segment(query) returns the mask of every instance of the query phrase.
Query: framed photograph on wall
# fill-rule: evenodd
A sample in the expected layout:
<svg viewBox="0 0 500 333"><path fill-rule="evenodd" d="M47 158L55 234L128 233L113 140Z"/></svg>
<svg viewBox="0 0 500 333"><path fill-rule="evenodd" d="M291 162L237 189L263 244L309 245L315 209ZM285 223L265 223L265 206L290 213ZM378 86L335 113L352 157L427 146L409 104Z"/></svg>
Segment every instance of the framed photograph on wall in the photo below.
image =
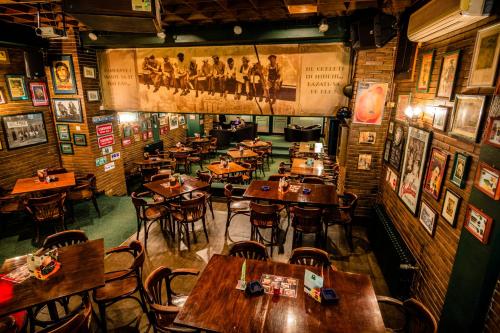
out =
<svg viewBox="0 0 500 333"><path fill-rule="evenodd" d="M83 123L83 117L80 99L65 99L53 98L55 118L57 122L82 123Z"/></svg>
<svg viewBox="0 0 500 333"><path fill-rule="evenodd" d="M420 64L420 68L417 81L416 92L427 93L429 90L434 59L434 49L422 52L422 56Z"/></svg>
<svg viewBox="0 0 500 333"><path fill-rule="evenodd" d="M6 104L6 100L4 95L2 89L0 89L0 104Z"/></svg>
<svg viewBox="0 0 500 333"><path fill-rule="evenodd" d="M74 154L73 145L72 143L60 143L60 148L61 154L69 155L73 155Z"/></svg>
<svg viewBox="0 0 500 333"><path fill-rule="evenodd" d="M484 244L487 244L489 237L493 221L493 219L474 206L469 203L464 224L465 227L470 233Z"/></svg>
<svg viewBox="0 0 500 333"><path fill-rule="evenodd" d="M401 166L401 162L403 154L403 150L405 142L404 129L401 124L396 124L394 131L393 140L391 146L389 158L389 164L397 171L399 171Z"/></svg>
<svg viewBox="0 0 500 333"><path fill-rule="evenodd" d="M436 97L441 98L445 98L451 101L453 91L456 74L460 55L460 50L456 50L454 51L448 52L443 55L442 65L440 71L436 92Z"/></svg>
<svg viewBox="0 0 500 333"><path fill-rule="evenodd" d="M73 141L75 146L87 146L87 139L85 134L78 133L74 133L73 136Z"/></svg>
<svg viewBox="0 0 500 333"><path fill-rule="evenodd" d="M411 94L400 94L398 96L396 110L396 114L395 116L396 120L405 121L407 120L405 113L406 108L411 105Z"/></svg>
<svg viewBox="0 0 500 333"><path fill-rule="evenodd" d="M94 79L96 78L96 69L93 67L83 66L83 75L85 78L89 78Z"/></svg>
<svg viewBox="0 0 500 333"><path fill-rule="evenodd" d="M477 140L480 125L484 107L485 106L486 96L472 95L466 95L456 94L451 127L449 133L453 136L461 138L467 141L474 142Z"/></svg>
<svg viewBox="0 0 500 333"><path fill-rule="evenodd" d="M3 116L2 117L2 125L6 143L8 149L15 149L47 143L48 141L44 119L42 112L35 112L31 113Z"/></svg>
<svg viewBox="0 0 500 333"><path fill-rule="evenodd" d="M380 125L382 121L385 105L386 97L388 89L388 83L376 82L359 82L358 84L353 117L353 123L377 125Z"/></svg>
<svg viewBox="0 0 500 333"><path fill-rule="evenodd" d="M440 192L442 187L447 165L448 158L448 154L441 150L437 148L433 147L430 156L428 164L427 171L424 182L424 191L430 195L436 200L440 200L439 199Z"/></svg>
<svg viewBox="0 0 500 333"><path fill-rule="evenodd" d="M181 126L186 124L185 115L179 115L178 117L180 127Z"/></svg>
<svg viewBox="0 0 500 333"><path fill-rule="evenodd" d="M390 188L394 191L396 191L398 182L398 175L393 171L389 168L387 168L389 173L387 181L389 184Z"/></svg>
<svg viewBox="0 0 500 333"><path fill-rule="evenodd" d="M176 129L177 129L179 125L178 120L178 115L176 114L170 114L169 119L169 126L171 130Z"/></svg>
<svg viewBox="0 0 500 333"><path fill-rule="evenodd" d="M73 63L72 56L70 55L61 55L52 59L51 64L51 73L54 91L55 94L77 94L77 88Z"/></svg>
<svg viewBox="0 0 500 333"><path fill-rule="evenodd" d="M496 116L498 117L490 117L489 119L485 137L485 143L500 148L500 116Z"/></svg>
<svg viewBox="0 0 500 333"><path fill-rule="evenodd" d="M87 98L89 102L91 102L100 101L100 97L99 90L88 90L87 93Z"/></svg>
<svg viewBox="0 0 500 333"><path fill-rule="evenodd" d="M483 162L481 162L478 166L474 183L475 187L490 197L495 200L500 200L500 188L499 184L500 176L500 171L490 166Z"/></svg>
<svg viewBox="0 0 500 333"><path fill-rule="evenodd" d="M426 231L432 236L433 236L436 227L437 217L437 213L429 206L427 202L423 201L422 202L420 209L419 220L420 222L423 226Z"/></svg>
<svg viewBox="0 0 500 333"><path fill-rule="evenodd" d="M433 128L443 131L447 130L446 129L447 120L448 116L448 108L446 107L434 107L434 109Z"/></svg>
<svg viewBox="0 0 500 333"><path fill-rule="evenodd" d="M58 139L61 141L71 141L70 129L68 124L56 124L56 128L58 136Z"/></svg>
<svg viewBox="0 0 500 333"><path fill-rule="evenodd" d="M49 100L45 83L43 82L30 82L29 85L33 106L48 106L49 104Z"/></svg>
<svg viewBox="0 0 500 333"><path fill-rule="evenodd" d="M446 188L441 214L444 220L448 222L452 227L455 227L461 201L461 197L456 194L450 190Z"/></svg>
<svg viewBox="0 0 500 333"><path fill-rule="evenodd" d="M376 139L376 132L373 132L363 131L359 133L358 143L363 144L374 144Z"/></svg>
<svg viewBox="0 0 500 333"><path fill-rule="evenodd" d="M385 145L384 149L384 153L383 158L385 162L388 162L390 157L390 153L392 141L393 140L387 139Z"/></svg>
<svg viewBox="0 0 500 333"><path fill-rule="evenodd" d="M450 176L450 181L454 184L460 188L464 188L466 183L467 175L470 165L470 156L456 151L455 155L453 165Z"/></svg>
<svg viewBox="0 0 500 333"><path fill-rule="evenodd" d="M469 74L468 87L494 87L496 74L499 60L500 44L500 23L495 24L480 30L477 33L470 71Z"/></svg>
<svg viewBox="0 0 500 333"><path fill-rule="evenodd" d="M3 48L0 48L0 64L10 64L9 53L8 55L8 50Z"/></svg>
<svg viewBox="0 0 500 333"><path fill-rule="evenodd" d="M409 127L408 138L406 144L403 165L401 173L398 195L403 202L412 213L416 215L421 188L422 181L426 160L427 152L431 137L431 133L414 127Z"/></svg>
<svg viewBox="0 0 500 333"><path fill-rule="evenodd" d="M389 124L388 130L388 134L392 135L394 131L394 121L391 121Z"/></svg>
<svg viewBox="0 0 500 333"><path fill-rule="evenodd" d="M28 92L26 88L24 76L20 75L6 75L6 80L9 93L11 100L15 101L18 100L28 100L29 98Z"/></svg>
<svg viewBox="0 0 500 333"><path fill-rule="evenodd" d="M360 170L371 170L372 158L372 154L359 154L358 159L358 165L357 169Z"/></svg>

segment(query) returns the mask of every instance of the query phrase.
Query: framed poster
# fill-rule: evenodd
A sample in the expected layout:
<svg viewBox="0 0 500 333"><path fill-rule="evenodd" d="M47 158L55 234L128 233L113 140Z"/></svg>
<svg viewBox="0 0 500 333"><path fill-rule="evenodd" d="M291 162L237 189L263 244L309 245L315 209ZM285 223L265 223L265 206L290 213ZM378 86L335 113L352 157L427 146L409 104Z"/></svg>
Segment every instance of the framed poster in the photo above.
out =
<svg viewBox="0 0 500 333"><path fill-rule="evenodd" d="M398 176L392 169L388 168L388 176L387 181L389 184L390 188L394 191L396 191L398 182Z"/></svg>
<svg viewBox="0 0 500 333"><path fill-rule="evenodd" d="M388 89L388 83L370 82L359 82L358 84L355 105L353 119L353 123L365 124L380 125L382 121L384 110L386 97Z"/></svg>
<svg viewBox="0 0 500 333"><path fill-rule="evenodd" d="M389 123L388 134L392 135L394 131L394 122L392 121Z"/></svg>
<svg viewBox="0 0 500 333"><path fill-rule="evenodd" d="M470 233L484 244L487 244L489 236L493 221L493 219L474 206L469 203L464 224L465 227Z"/></svg>
<svg viewBox="0 0 500 333"><path fill-rule="evenodd" d="M437 213L424 201L423 200L421 206L420 210L419 219L420 222L423 226L426 231L432 236L433 236L435 230L437 218Z"/></svg>
<svg viewBox="0 0 500 333"><path fill-rule="evenodd" d="M462 153L456 152L455 155L452 169L450 177L450 181L454 184L460 188L464 188L466 183L467 175L470 165L470 156L466 155Z"/></svg>
<svg viewBox="0 0 500 333"><path fill-rule="evenodd" d="M30 82L29 85L33 106L48 106L49 104L49 100L45 83L43 82Z"/></svg>
<svg viewBox="0 0 500 333"><path fill-rule="evenodd" d="M434 109L433 128L443 131L445 131L447 122L448 114L448 108L446 107L434 107Z"/></svg>
<svg viewBox="0 0 500 333"><path fill-rule="evenodd" d="M394 136L390 150L389 159L389 164L398 171L400 170L401 162L403 154L403 150L405 141L404 134L404 127L400 124L396 124L394 131Z"/></svg>
<svg viewBox="0 0 500 333"><path fill-rule="evenodd" d="M454 51L448 52L443 55L443 58L436 91L436 97L441 98L445 98L451 100L458 64L459 59L460 55L460 50L456 50Z"/></svg>
<svg viewBox="0 0 500 333"><path fill-rule="evenodd" d="M8 51L7 49L0 48L0 64L10 64L10 61Z"/></svg>
<svg viewBox="0 0 500 333"><path fill-rule="evenodd" d="M499 184L500 176L500 171L490 166L483 162L481 162L478 167L474 183L475 187L490 197L495 200L500 200L500 188Z"/></svg>
<svg viewBox="0 0 500 333"><path fill-rule="evenodd" d="M186 124L185 115L179 115L178 117L180 127L181 126Z"/></svg>
<svg viewBox="0 0 500 333"><path fill-rule="evenodd" d="M28 113L15 115L3 116L2 121L3 130L5 137L6 144L8 149L15 149L47 143L48 141L44 119L42 112L36 112L32 113Z"/></svg>
<svg viewBox="0 0 500 333"><path fill-rule="evenodd" d="M83 66L83 75L85 78L89 78L94 79L96 78L96 69L93 67Z"/></svg>
<svg viewBox="0 0 500 333"><path fill-rule="evenodd" d="M0 90L0 104L6 104L6 100L4 95L1 89Z"/></svg>
<svg viewBox="0 0 500 333"><path fill-rule="evenodd" d="M486 128L485 143L486 143L500 148L500 116L496 116L498 117L490 117L488 123L487 130Z"/></svg>
<svg viewBox="0 0 500 333"><path fill-rule="evenodd" d="M73 137L74 145L77 146L87 146L87 141L86 136L85 134L75 133L74 132Z"/></svg>
<svg viewBox="0 0 500 333"><path fill-rule="evenodd" d="M495 78L499 61L500 43L500 23L487 27L478 31L477 33L471 66L469 74L468 87L493 87L495 83Z"/></svg>
<svg viewBox="0 0 500 333"><path fill-rule="evenodd" d="M387 139L385 145L384 149L384 153L383 158L385 162L388 162L390 157L390 153L392 141L393 140Z"/></svg>
<svg viewBox="0 0 500 333"><path fill-rule="evenodd" d="M358 165L357 169L360 170L371 170L372 159L372 155L370 154L359 154L358 159Z"/></svg>
<svg viewBox="0 0 500 333"><path fill-rule="evenodd" d="M430 156L428 164L427 171L424 182L424 191L431 195L435 200L439 199L440 192L442 187L447 165L448 158L448 154L441 150L437 148L433 147Z"/></svg>
<svg viewBox="0 0 500 333"><path fill-rule="evenodd" d="M53 86L55 94L77 94L77 88L73 63L71 55L62 55L55 58L51 61L51 73Z"/></svg>
<svg viewBox="0 0 500 333"><path fill-rule="evenodd" d="M455 227L458 214L461 201L461 197L456 194L447 188L444 198L441 214L444 220L448 222L452 227Z"/></svg>
<svg viewBox="0 0 500 333"><path fill-rule="evenodd" d="M406 117L405 112L406 108L411 105L411 94L401 94L399 95L398 95L396 111L396 115L395 116L396 120L405 121L406 121Z"/></svg>
<svg viewBox="0 0 500 333"><path fill-rule="evenodd" d="M177 129L179 125L178 120L178 115L176 114L171 114L169 117L169 125L171 130L173 129Z"/></svg>
<svg viewBox="0 0 500 333"><path fill-rule="evenodd" d="M454 136L464 139L471 142L475 142L477 138L485 104L486 96L472 95L466 95L456 94L453 114L450 131L449 133Z"/></svg>
<svg viewBox="0 0 500 333"><path fill-rule="evenodd" d="M20 75L6 75L7 86L11 100L15 101L18 100L28 100L29 98L25 83L25 80L24 76Z"/></svg>
<svg viewBox="0 0 500 333"><path fill-rule="evenodd" d="M69 155L73 155L74 154L73 145L72 143L60 143L60 148L61 154Z"/></svg>
<svg viewBox="0 0 500 333"><path fill-rule="evenodd" d="M414 127L409 127L408 137L405 148L404 160L401 174L398 194L400 198L410 211L414 214L416 214L421 187L424 169L426 161L427 152L431 137L431 133Z"/></svg>
<svg viewBox="0 0 500 333"><path fill-rule="evenodd" d="M88 90L87 93L87 100L90 102L100 101L100 97L99 90Z"/></svg>
<svg viewBox="0 0 500 333"><path fill-rule="evenodd" d="M56 124L56 128L58 136L58 139L61 141L71 141L70 129L68 124Z"/></svg>
<svg viewBox="0 0 500 333"><path fill-rule="evenodd" d="M374 144L375 142L376 136L376 132L367 132L363 131L359 133L358 143L363 144Z"/></svg>
<svg viewBox="0 0 500 333"><path fill-rule="evenodd" d="M80 99L65 99L53 98L55 118L57 122L82 123L83 123L83 119L82 110L81 106Z"/></svg>
<svg viewBox="0 0 500 333"><path fill-rule="evenodd" d="M422 56L420 68L418 76L417 84L416 88L417 92L426 93L429 91L431 76L433 67L434 55L434 49L422 52Z"/></svg>

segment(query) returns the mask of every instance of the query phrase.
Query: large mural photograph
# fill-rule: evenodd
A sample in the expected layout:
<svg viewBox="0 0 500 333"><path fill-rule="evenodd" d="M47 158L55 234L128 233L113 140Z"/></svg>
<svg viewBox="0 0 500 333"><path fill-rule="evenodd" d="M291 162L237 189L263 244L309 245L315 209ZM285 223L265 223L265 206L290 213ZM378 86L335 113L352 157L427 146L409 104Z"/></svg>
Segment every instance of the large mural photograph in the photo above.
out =
<svg viewBox="0 0 500 333"><path fill-rule="evenodd" d="M103 101L105 109L118 110L135 110L155 112L188 113L312 115L331 116L340 107L348 103L341 90L348 83L349 61L349 49L338 43L326 44L249 45L169 48L115 49L100 52L99 59L101 81L104 87Z"/></svg>

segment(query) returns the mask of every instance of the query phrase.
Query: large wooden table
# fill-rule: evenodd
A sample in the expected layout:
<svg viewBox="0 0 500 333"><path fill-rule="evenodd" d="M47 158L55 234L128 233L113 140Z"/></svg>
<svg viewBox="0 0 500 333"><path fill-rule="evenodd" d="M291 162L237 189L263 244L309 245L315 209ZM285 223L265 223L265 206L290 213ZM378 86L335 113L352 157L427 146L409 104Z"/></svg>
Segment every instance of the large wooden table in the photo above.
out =
<svg viewBox="0 0 500 333"><path fill-rule="evenodd" d="M241 172L249 170L245 168L238 164L233 162L229 162L227 168L221 167L219 163L215 164L211 164L206 167L209 170L213 173L220 176L221 175L234 173Z"/></svg>
<svg viewBox="0 0 500 333"><path fill-rule="evenodd" d="M193 177L187 176L183 176L184 181L182 185L178 184L176 186L172 187L169 186L170 182L168 179L164 179L147 183L143 186L151 191L167 199L171 199L194 191L204 189L210 186L208 183L201 181Z"/></svg>
<svg viewBox="0 0 500 333"><path fill-rule="evenodd" d="M11 290L5 290L5 293L11 293L10 297L0 304L0 317L63 297L69 296L84 292L105 285L104 272L104 244L103 239L98 239L75 245L59 248L59 254L60 270L47 280L44 281L31 277L19 284L2 281L3 287L10 286ZM6 259L0 271L5 274L26 263L27 256L21 256L10 259Z"/></svg>
<svg viewBox="0 0 500 333"><path fill-rule="evenodd" d="M52 182L48 183L44 182L40 182L38 177L18 179L12 191L12 194L16 194L29 193L41 191L60 189L71 187L76 184L75 175L73 171L68 173L64 173L53 175L59 180Z"/></svg>
<svg viewBox="0 0 500 333"><path fill-rule="evenodd" d="M245 140L240 143L242 144L249 148L257 148L268 147L269 145L267 142L259 140L255 142L252 140Z"/></svg>
<svg viewBox="0 0 500 333"><path fill-rule="evenodd" d="M372 284L369 276L324 269L323 274L325 287L333 288L339 296L339 303L332 305L322 305L304 293L304 272L306 268L319 275L321 269L314 267L293 265L269 261L246 260L246 281L260 280L261 275L266 273L299 279L297 298L275 297L268 295L253 297L246 297L243 291L234 289L240 276L244 258L214 255L201 275L186 302L175 319L175 324L215 332L264 332L268 333L281 332L319 333L326 332L359 333L385 332L385 328Z"/></svg>
<svg viewBox="0 0 500 333"><path fill-rule="evenodd" d="M168 148L167 151L173 153L189 153L193 152L194 149L190 147L170 147L172 148Z"/></svg>
<svg viewBox="0 0 500 333"><path fill-rule="evenodd" d="M239 150L228 150L227 153L232 159L236 159L249 158L256 157L259 155L253 151L249 149L244 149L242 154Z"/></svg>
<svg viewBox="0 0 500 333"><path fill-rule="evenodd" d="M135 160L133 163L141 166L151 166L159 164L171 162L173 160L169 159L162 158L156 157L152 158Z"/></svg>
<svg viewBox="0 0 500 333"><path fill-rule="evenodd" d="M292 164L290 173L306 176L321 176L323 173L324 168L323 163L321 160L314 160L314 163L312 167L307 166L306 163L306 159L296 158L294 158Z"/></svg>
<svg viewBox="0 0 500 333"><path fill-rule="evenodd" d="M300 143L298 152L303 153L312 153L319 154L324 152L322 143L313 143L314 145L313 149L310 149L310 147L311 143Z"/></svg>

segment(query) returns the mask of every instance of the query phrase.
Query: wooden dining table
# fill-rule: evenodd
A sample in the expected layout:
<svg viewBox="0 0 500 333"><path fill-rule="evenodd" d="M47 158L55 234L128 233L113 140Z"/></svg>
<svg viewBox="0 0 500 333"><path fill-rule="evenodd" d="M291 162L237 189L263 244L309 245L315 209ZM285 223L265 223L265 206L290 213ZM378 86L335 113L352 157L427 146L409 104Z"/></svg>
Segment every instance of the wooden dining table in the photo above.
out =
<svg viewBox="0 0 500 333"><path fill-rule="evenodd" d="M322 161L320 160L314 160L314 162L312 166L307 166L306 162L307 160L306 159L298 158L294 158L292 162L291 171L290 170L291 173L300 175L305 176L320 176L323 174L324 166Z"/></svg>
<svg viewBox="0 0 500 333"><path fill-rule="evenodd" d="M298 151L300 153L309 153L320 154L324 152L323 145L323 144L319 142L313 143L308 143L302 142L304 143L300 143ZM312 144L312 149L311 147Z"/></svg>
<svg viewBox="0 0 500 333"><path fill-rule="evenodd" d="M230 174L234 173L247 171L249 169L242 167L242 166L238 164L233 162L229 162L227 167L222 167L219 163L215 164L211 164L206 167L209 170L213 173L219 176L221 175Z"/></svg>
<svg viewBox="0 0 500 333"><path fill-rule="evenodd" d="M172 161L171 159L168 159L156 157L151 158L151 157L147 159L140 159L133 161L133 163L142 166L151 166L160 164L164 163L168 163Z"/></svg>
<svg viewBox="0 0 500 333"><path fill-rule="evenodd" d="M38 177L26 178L18 179L11 193L12 195L19 194L30 193L42 191L53 190L57 190L71 187L75 185L76 181L74 172L69 172L67 173L62 173L53 175L57 180L48 183L44 181L40 181Z"/></svg>
<svg viewBox="0 0 500 333"><path fill-rule="evenodd" d="M245 149L241 151L237 150L228 150L227 153L231 158L237 160L235 159L251 158L259 156L258 154L253 151L249 149Z"/></svg>
<svg viewBox="0 0 500 333"><path fill-rule="evenodd" d="M2 287L2 302L0 302L0 317L39 305L44 304L57 299L70 296L91 290L98 287L104 286L105 282L104 273L104 239L97 239L83 243L60 248L58 250L59 255L58 260L61 265L60 270L47 280L41 280L31 277L20 283L16 283L0 280ZM0 270L2 274L6 274L27 263L27 255L5 260Z"/></svg>
<svg viewBox="0 0 500 333"><path fill-rule="evenodd" d="M354 333L381 333L386 331L372 284L368 275L335 271L330 268L321 269L316 267L294 265L270 261L246 260L246 281L259 280L264 273L297 279L297 298L265 294L261 296L247 297L244 292L235 288L240 277L243 258L218 255L214 255L202 273L184 305L176 316L174 323L183 326L213 332L229 332L248 333L263 332L314 333L331 332ZM339 296L338 304L322 305L304 292L304 274L306 269L318 275L323 274L324 287L333 288Z"/></svg>
<svg viewBox="0 0 500 333"><path fill-rule="evenodd" d="M259 140L257 141L249 140L245 140L241 142L240 143L249 148L259 148L268 147L269 145L267 142Z"/></svg>
<svg viewBox="0 0 500 333"><path fill-rule="evenodd" d="M167 199L172 199L191 192L205 189L211 185L191 176L182 176L183 182L182 186L178 183L174 186L170 186L170 182L168 179L164 179L147 183L143 185L149 190Z"/></svg>
<svg viewBox="0 0 500 333"><path fill-rule="evenodd" d="M168 152L173 153L190 153L194 151L194 149L190 147L171 147L167 149Z"/></svg>

